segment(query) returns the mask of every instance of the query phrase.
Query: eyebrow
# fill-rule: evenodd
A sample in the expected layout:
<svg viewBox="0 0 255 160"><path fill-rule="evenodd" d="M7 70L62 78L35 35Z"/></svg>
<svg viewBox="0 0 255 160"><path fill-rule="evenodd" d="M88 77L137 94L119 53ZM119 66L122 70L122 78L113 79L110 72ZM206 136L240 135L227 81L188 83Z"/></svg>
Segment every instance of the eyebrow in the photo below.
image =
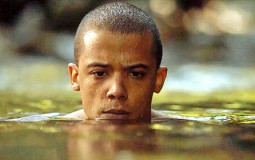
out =
<svg viewBox="0 0 255 160"><path fill-rule="evenodd" d="M127 69L131 69L142 68L147 69L150 67L144 64L139 63L139 64L128 65L123 67L123 68ZM88 68L97 67L108 68L111 66L108 64L106 64L98 62L93 62L95 63L88 64L87 66Z"/></svg>
<svg viewBox="0 0 255 160"><path fill-rule="evenodd" d="M139 64L128 65L123 68L128 69L142 68L147 69L150 67L144 64L139 63Z"/></svg>
<svg viewBox="0 0 255 160"><path fill-rule="evenodd" d="M100 67L107 68L111 65L102 63L95 62L93 63L92 63L86 66L89 68L94 67Z"/></svg>

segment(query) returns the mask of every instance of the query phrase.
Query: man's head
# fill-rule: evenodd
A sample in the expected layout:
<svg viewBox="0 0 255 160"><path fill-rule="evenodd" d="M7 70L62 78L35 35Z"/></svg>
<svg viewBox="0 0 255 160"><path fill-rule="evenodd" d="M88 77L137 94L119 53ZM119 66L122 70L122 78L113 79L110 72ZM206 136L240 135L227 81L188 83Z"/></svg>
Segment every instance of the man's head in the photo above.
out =
<svg viewBox="0 0 255 160"><path fill-rule="evenodd" d="M148 31L152 36L153 45L152 50L152 54L155 55L157 68L160 65L162 57L162 46L159 33L155 24L153 20L149 16L149 15L142 10L130 4L118 2L112 3L106 4L95 9L88 13L82 20L77 30L75 38L74 53L75 59L75 63L79 66L79 58L82 53L79 51L83 49L83 41L81 41L85 32L89 31L92 29L101 31L105 30L118 33L127 34L134 33L141 34Z"/></svg>
<svg viewBox="0 0 255 160"><path fill-rule="evenodd" d="M89 120L97 118L104 119L141 120L146 121L151 119L151 101L153 92L160 92L166 76L167 69L164 67L159 67L162 55L162 47L158 31L154 22L145 12L130 4L116 2L101 6L92 11L85 16L80 24L76 33L74 54L76 64L69 64L69 73L72 85L74 90L81 91L82 102L85 113Z"/></svg>

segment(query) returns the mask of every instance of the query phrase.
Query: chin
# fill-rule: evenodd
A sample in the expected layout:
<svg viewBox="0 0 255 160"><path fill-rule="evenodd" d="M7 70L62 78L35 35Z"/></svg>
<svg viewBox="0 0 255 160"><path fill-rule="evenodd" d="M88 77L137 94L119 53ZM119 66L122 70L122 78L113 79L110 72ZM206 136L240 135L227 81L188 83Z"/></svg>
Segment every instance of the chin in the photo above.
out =
<svg viewBox="0 0 255 160"><path fill-rule="evenodd" d="M151 121L151 117L149 116L135 116L131 114L114 114L110 113L104 114L104 113L99 116L99 117L93 119L97 120L110 121L119 122L117 121L122 122L135 122L150 123Z"/></svg>
<svg viewBox="0 0 255 160"><path fill-rule="evenodd" d="M128 113L126 114L122 113L124 114L109 113L102 113L99 117L98 119L107 120L130 120L130 116L132 116Z"/></svg>

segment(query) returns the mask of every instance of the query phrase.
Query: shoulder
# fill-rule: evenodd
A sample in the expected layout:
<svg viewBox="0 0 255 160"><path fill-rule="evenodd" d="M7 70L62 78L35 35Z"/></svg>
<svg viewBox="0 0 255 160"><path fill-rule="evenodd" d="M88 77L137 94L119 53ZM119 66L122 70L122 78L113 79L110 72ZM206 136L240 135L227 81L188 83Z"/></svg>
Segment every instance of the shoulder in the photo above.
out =
<svg viewBox="0 0 255 160"><path fill-rule="evenodd" d="M62 117L66 118L79 119L83 119L81 120L87 119L87 115L86 117L85 113L83 109L79 109L81 110L78 110L74 112L68 114Z"/></svg>
<svg viewBox="0 0 255 160"><path fill-rule="evenodd" d="M83 109L79 109L81 110L78 110L74 112L68 114L62 117L66 118L79 119L83 120L87 119L87 117ZM151 110L151 117L152 119L159 118L169 118L168 116L159 112L155 110Z"/></svg>

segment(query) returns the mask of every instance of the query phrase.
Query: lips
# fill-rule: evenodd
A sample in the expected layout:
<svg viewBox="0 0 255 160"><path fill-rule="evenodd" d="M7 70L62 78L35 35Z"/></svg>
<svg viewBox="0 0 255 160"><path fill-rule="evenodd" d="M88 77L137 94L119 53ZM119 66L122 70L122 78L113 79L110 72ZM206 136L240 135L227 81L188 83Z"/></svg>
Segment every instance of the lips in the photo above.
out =
<svg viewBox="0 0 255 160"><path fill-rule="evenodd" d="M130 113L124 110L110 109L112 110L103 111L103 113L110 114L121 114L119 115L126 114L130 114Z"/></svg>
<svg viewBox="0 0 255 160"><path fill-rule="evenodd" d="M119 119L117 120L125 120L129 119L129 116L131 113L124 110L115 109L111 109L109 110L103 111L100 117L102 119L115 120Z"/></svg>

